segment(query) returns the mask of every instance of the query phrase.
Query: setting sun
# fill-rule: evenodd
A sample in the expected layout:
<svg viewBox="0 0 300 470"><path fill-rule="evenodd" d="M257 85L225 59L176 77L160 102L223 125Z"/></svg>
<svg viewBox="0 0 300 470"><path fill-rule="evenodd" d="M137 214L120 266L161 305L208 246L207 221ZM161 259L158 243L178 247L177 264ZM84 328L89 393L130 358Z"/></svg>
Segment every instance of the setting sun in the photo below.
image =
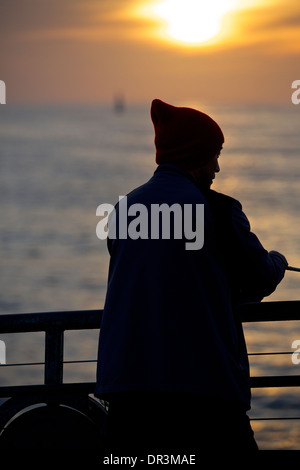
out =
<svg viewBox="0 0 300 470"><path fill-rule="evenodd" d="M152 9L153 13L166 22L165 33L171 38L184 43L195 44L208 41L220 33L222 26L222 22L225 14L232 10L236 4L235 0L211 0L207 1L201 0L165 0L154 5Z"/></svg>

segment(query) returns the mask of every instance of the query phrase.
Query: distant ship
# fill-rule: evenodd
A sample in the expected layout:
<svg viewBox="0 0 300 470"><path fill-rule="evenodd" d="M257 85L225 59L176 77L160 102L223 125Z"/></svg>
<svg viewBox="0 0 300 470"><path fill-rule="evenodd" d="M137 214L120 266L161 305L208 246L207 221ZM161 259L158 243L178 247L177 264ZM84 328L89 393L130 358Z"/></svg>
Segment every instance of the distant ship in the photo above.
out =
<svg viewBox="0 0 300 470"><path fill-rule="evenodd" d="M114 101L114 110L117 112L123 112L125 109L125 102L124 97L120 94L118 95L116 95Z"/></svg>

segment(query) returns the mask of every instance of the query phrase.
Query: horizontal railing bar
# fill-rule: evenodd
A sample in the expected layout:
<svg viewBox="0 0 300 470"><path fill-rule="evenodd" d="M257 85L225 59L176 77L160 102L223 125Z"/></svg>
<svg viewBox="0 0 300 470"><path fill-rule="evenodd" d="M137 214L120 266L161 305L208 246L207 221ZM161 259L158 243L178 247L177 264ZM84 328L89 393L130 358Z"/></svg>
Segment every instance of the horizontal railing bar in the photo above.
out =
<svg viewBox="0 0 300 470"><path fill-rule="evenodd" d="M270 301L258 303L251 303L243 304L239 306L240 315L242 322L258 322L281 321L287 321L300 320L300 300L296 301Z"/></svg>
<svg viewBox="0 0 300 470"><path fill-rule="evenodd" d="M298 417L268 417L258 418L250 417L251 421L271 421L278 420L276 421L287 420L300 420L300 416Z"/></svg>
<svg viewBox="0 0 300 470"><path fill-rule="evenodd" d="M33 366L40 365L45 365L45 362L27 362L25 363L10 363L0 364L0 369L3 367ZM290 351L288 352L272 352L252 353L248 353L248 356L260 356L281 355L292 355L294 351ZM92 363L96 363L98 359L90 359L86 360L73 360L63 361L63 364L71 364Z"/></svg>
<svg viewBox="0 0 300 470"><path fill-rule="evenodd" d="M293 351L288 351L283 352L269 352L253 353L248 353L248 356L257 356L274 355L290 355L294 353Z"/></svg>
<svg viewBox="0 0 300 470"><path fill-rule="evenodd" d="M63 364L71 364L88 363L97 363L97 359L91 359L89 360L78 360L68 361L64 361Z"/></svg>
<svg viewBox="0 0 300 470"><path fill-rule="evenodd" d="M262 376L250 377L250 382L251 388L261 388L294 387L300 387L300 375L288 375L286 376Z"/></svg>
<svg viewBox="0 0 300 470"><path fill-rule="evenodd" d="M45 362L32 362L28 363L16 363L0 364L0 371L2 367L9 367L28 366L45 365ZM96 363L97 361L97 359L92 359L88 360L79 360L67 361L63 361L63 364L70 364L89 363Z"/></svg>
<svg viewBox="0 0 300 470"><path fill-rule="evenodd" d="M28 363L12 363L0 364L0 371L2 367L15 367L28 366L45 365L45 362L32 362Z"/></svg>
<svg viewBox="0 0 300 470"><path fill-rule="evenodd" d="M96 384L95 382L85 382L81 383L69 383L49 385L42 384L36 385L28 385L6 386L0 387L0 397L5 398L9 397L29 395L37 395L41 397L51 394L51 395L68 393L81 394L93 394L95 390Z"/></svg>
<svg viewBox="0 0 300 470"><path fill-rule="evenodd" d="M70 330L93 329L101 328L100 326L103 310L82 310L80 311L43 312L41 313L1 314L0 317L0 334L12 333L29 332L46 331L50 329L54 329L60 331Z"/></svg>
<svg viewBox="0 0 300 470"><path fill-rule="evenodd" d="M96 386L96 382L84 382L82 383L68 383L49 385L35 385L13 386L6 386L0 387L0 397L6 397L19 395L36 393L40 394L73 392L80 393L78 392L93 393ZM292 376L271 376L251 377L250 382L251 388L292 387L300 387L300 376Z"/></svg>
<svg viewBox="0 0 300 470"><path fill-rule="evenodd" d="M50 328L63 331L68 330L93 329L100 328L103 310L90 310L51 312L10 314L0 314L0 334L10 333L25 332L47 331ZM239 307L242 322L283 321L300 320L300 301L269 301L271 302L251 303L244 304Z"/></svg>

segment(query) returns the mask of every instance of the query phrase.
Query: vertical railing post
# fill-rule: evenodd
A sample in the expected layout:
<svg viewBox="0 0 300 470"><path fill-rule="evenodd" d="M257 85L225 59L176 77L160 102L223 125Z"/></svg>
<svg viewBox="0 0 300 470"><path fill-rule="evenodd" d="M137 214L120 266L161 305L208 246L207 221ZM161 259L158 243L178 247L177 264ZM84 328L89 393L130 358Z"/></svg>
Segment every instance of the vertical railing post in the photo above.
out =
<svg viewBox="0 0 300 470"><path fill-rule="evenodd" d="M45 347L45 365L44 378L45 384L62 384L63 380L63 353L64 331L56 329L52 329L50 330L46 330Z"/></svg>

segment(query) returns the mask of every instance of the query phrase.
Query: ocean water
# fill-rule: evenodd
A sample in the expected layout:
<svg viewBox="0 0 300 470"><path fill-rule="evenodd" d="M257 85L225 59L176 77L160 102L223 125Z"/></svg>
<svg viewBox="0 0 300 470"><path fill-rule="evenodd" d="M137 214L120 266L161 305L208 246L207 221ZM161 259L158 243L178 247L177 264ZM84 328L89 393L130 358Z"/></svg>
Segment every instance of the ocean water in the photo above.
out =
<svg viewBox="0 0 300 470"><path fill-rule="evenodd" d="M103 308L109 260L105 242L96 238L96 209L99 204L117 202L118 198L149 179L156 167L154 160L153 131L148 105L129 106L121 113L108 106L1 106L0 111L0 256L1 261L0 288L0 313L12 313ZM221 171L214 182L213 188L240 200L255 232L267 250L275 249L284 253L291 265L300 266L300 157L300 108L294 105L265 107L204 107L197 103L190 103L215 117L225 133L226 142L220 160ZM300 337L300 322L282 322L245 325L245 333L249 352L274 351L294 352L290 344ZM298 389L263 389L253 391L253 402L250 414L253 419L300 416L300 399ZM252 422L260 448L300 449L300 421L276 420ZM43 333L0 335L6 342L7 363L43 361ZM94 359L97 352L98 332L66 332L65 360ZM271 357L251 356L251 375L299 374L300 366L292 363L290 354ZM0 384L43 383L42 367L3 367L0 372ZM288 272L276 291L267 300L300 300L300 274ZM95 364L65 366L65 381L95 380Z"/></svg>

